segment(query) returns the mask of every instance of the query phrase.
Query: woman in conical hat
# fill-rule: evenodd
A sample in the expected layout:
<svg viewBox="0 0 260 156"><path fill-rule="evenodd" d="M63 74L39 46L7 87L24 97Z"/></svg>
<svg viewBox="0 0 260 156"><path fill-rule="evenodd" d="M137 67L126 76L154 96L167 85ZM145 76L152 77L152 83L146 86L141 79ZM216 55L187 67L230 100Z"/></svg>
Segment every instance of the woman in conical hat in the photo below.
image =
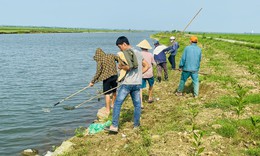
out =
<svg viewBox="0 0 260 156"><path fill-rule="evenodd" d="M152 49L152 48L147 40L144 40L137 44L137 47L140 47L142 51L141 50L142 55L145 60L149 65L149 69L144 73L143 72L142 79L142 84L140 92L141 100L141 106L143 109L142 98L142 89L145 88L146 88L146 83L147 81L149 85L148 96L148 103L152 103L153 101L152 92L154 83L153 68L152 66L156 64L154 60L153 54L148 50Z"/></svg>

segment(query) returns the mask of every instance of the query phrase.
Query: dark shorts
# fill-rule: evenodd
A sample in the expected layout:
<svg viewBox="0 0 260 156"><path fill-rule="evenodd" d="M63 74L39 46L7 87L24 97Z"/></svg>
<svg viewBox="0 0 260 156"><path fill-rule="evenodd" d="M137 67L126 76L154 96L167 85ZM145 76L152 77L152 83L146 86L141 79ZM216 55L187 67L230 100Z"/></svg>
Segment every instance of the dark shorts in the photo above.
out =
<svg viewBox="0 0 260 156"><path fill-rule="evenodd" d="M151 88L154 84L154 77L150 77L152 78L143 78L142 80L142 84L141 88L146 88L146 82L147 80L149 85Z"/></svg>
<svg viewBox="0 0 260 156"><path fill-rule="evenodd" d="M118 83L117 85L117 80L118 76L117 75L113 75L115 76L112 76L107 79L103 81L103 92L105 92L113 88L117 87ZM115 92L116 92L116 89L114 89L106 93L105 94L105 95L108 94Z"/></svg>

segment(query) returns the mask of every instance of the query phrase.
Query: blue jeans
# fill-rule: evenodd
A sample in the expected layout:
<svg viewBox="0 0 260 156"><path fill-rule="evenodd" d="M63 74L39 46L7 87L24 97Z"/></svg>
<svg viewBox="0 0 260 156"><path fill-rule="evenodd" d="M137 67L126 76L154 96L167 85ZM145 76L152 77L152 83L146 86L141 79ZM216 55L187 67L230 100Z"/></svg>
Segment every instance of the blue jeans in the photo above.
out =
<svg viewBox="0 0 260 156"><path fill-rule="evenodd" d="M193 85L194 92L194 96L198 96L199 94L199 83L198 72L195 72L183 71L181 77L179 86L177 91L179 92L183 92L183 91L185 84L186 80L191 76Z"/></svg>
<svg viewBox="0 0 260 156"><path fill-rule="evenodd" d="M171 65L171 68L174 69L176 68L175 59L175 55L171 55L173 54L169 55L168 59Z"/></svg>
<svg viewBox="0 0 260 156"><path fill-rule="evenodd" d="M133 102L134 108L134 127L136 127L140 126L141 107L140 91L141 85L121 85L118 90L117 96L115 101L113 111L112 124L113 126L118 128L119 123L119 119L121 107L124 101L128 94L130 94Z"/></svg>

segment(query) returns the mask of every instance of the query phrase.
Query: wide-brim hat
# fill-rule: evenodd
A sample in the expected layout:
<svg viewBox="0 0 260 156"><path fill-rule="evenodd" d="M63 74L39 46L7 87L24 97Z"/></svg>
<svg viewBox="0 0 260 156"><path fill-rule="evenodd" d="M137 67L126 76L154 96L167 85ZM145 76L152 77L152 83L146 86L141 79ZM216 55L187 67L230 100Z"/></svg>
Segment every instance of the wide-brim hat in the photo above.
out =
<svg viewBox="0 0 260 156"><path fill-rule="evenodd" d="M128 64L124 54L122 51L120 51L117 53L120 59L119 58L119 63L122 64ZM123 69L121 69L119 73L119 75L117 81L119 82L123 81L126 75L127 71Z"/></svg>
<svg viewBox="0 0 260 156"><path fill-rule="evenodd" d="M152 48L148 41L146 39L142 41L138 44L136 45L139 47L145 49L152 49Z"/></svg>

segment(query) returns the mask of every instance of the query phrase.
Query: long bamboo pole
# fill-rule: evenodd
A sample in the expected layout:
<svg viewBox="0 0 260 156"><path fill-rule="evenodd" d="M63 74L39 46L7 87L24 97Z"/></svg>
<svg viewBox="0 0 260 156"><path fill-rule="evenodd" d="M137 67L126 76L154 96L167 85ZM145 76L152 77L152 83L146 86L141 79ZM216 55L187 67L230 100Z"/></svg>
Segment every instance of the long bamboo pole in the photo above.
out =
<svg viewBox="0 0 260 156"><path fill-rule="evenodd" d="M190 21L187 25L182 32L183 34L185 31L192 22L200 12L202 9L202 7Z"/></svg>

